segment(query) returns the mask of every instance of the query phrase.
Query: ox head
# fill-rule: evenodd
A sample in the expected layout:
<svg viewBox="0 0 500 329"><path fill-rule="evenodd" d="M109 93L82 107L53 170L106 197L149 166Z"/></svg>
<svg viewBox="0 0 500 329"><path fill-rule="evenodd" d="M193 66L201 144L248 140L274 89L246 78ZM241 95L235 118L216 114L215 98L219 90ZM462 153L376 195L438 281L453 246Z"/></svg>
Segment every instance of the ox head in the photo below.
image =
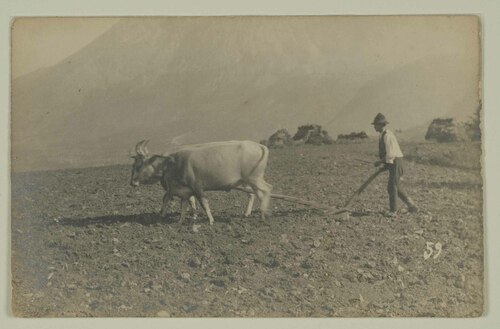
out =
<svg viewBox="0 0 500 329"><path fill-rule="evenodd" d="M156 155L150 156L147 149L147 144L150 140L143 140L136 145L136 155L133 155L134 163L132 169L132 173L131 178L130 185L135 186L151 184L154 184L160 181L163 171L163 163L166 158Z"/></svg>

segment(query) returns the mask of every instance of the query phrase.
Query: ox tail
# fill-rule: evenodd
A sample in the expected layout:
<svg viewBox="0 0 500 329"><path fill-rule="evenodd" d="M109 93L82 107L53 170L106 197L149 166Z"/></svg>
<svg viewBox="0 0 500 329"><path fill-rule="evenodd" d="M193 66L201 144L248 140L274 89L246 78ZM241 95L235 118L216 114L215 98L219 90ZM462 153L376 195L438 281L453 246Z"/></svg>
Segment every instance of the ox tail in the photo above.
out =
<svg viewBox="0 0 500 329"><path fill-rule="evenodd" d="M261 156L257 163L250 173L249 177L250 176L253 175L253 174L260 166L263 162L267 162L268 157L269 153L269 149L264 145L259 144L260 147L262 152Z"/></svg>

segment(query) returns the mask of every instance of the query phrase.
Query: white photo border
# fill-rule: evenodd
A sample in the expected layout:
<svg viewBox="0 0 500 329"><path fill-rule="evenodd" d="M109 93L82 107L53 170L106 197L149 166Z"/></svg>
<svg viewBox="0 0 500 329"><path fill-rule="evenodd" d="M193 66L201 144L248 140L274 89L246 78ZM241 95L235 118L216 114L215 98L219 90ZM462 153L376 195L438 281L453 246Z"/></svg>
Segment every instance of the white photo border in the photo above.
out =
<svg viewBox="0 0 500 329"><path fill-rule="evenodd" d="M476 0L419 0L350 0L295 1L289 0L256 0L250 1L228 0L197 1L191 0L88 0L84 1L64 0L3 0L0 4L0 89L1 111L0 148L2 156L0 162L0 328L118 328L123 329L140 327L157 328L205 328L236 327L240 329L257 327L264 328L330 328L334 327L349 328L420 328L424 326L434 328L500 328L499 305L500 305L499 258L496 253L500 246L500 205L499 201L500 191L500 128L500 99L497 95L500 85L500 49L498 36L500 32L500 1ZM475 14L481 17L483 61L483 137L483 173L486 177L484 187L485 290L485 314L477 318L415 318L316 318L310 319L294 318L261 319L215 318L175 319L151 318L123 318L89 319L85 318L69 319L23 319L13 317L10 310L10 162L9 135L10 136L10 27L12 17L23 16L216 16L239 15L414 15L419 14Z"/></svg>

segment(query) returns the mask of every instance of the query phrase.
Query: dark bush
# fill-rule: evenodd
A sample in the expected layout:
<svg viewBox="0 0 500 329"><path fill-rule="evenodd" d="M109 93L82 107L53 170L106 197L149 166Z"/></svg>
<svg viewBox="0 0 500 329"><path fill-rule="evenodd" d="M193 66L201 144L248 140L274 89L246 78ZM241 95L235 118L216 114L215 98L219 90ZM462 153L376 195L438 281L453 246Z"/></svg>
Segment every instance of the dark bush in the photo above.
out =
<svg viewBox="0 0 500 329"><path fill-rule="evenodd" d="M466 130L464 126L458 123L452 118L437 118L432 121L428 128L425 138L427 140L435 140L439 142L451 142L464 141L469 139L467 136Z"/></svg>

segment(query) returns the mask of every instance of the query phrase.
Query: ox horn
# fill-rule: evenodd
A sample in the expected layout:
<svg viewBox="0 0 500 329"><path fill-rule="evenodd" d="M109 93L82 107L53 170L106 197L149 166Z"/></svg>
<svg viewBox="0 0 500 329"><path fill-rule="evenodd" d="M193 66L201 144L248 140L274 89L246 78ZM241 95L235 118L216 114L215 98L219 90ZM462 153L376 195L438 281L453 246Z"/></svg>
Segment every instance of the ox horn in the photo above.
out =
<svg viewBox="0 0 500 329"><path fill-rule="evenodd" d="M148 153L147 147L146 146L149 141L150 140L143 140L137 144L136 147L136 153L139 155L146 156Z"/></svg>

